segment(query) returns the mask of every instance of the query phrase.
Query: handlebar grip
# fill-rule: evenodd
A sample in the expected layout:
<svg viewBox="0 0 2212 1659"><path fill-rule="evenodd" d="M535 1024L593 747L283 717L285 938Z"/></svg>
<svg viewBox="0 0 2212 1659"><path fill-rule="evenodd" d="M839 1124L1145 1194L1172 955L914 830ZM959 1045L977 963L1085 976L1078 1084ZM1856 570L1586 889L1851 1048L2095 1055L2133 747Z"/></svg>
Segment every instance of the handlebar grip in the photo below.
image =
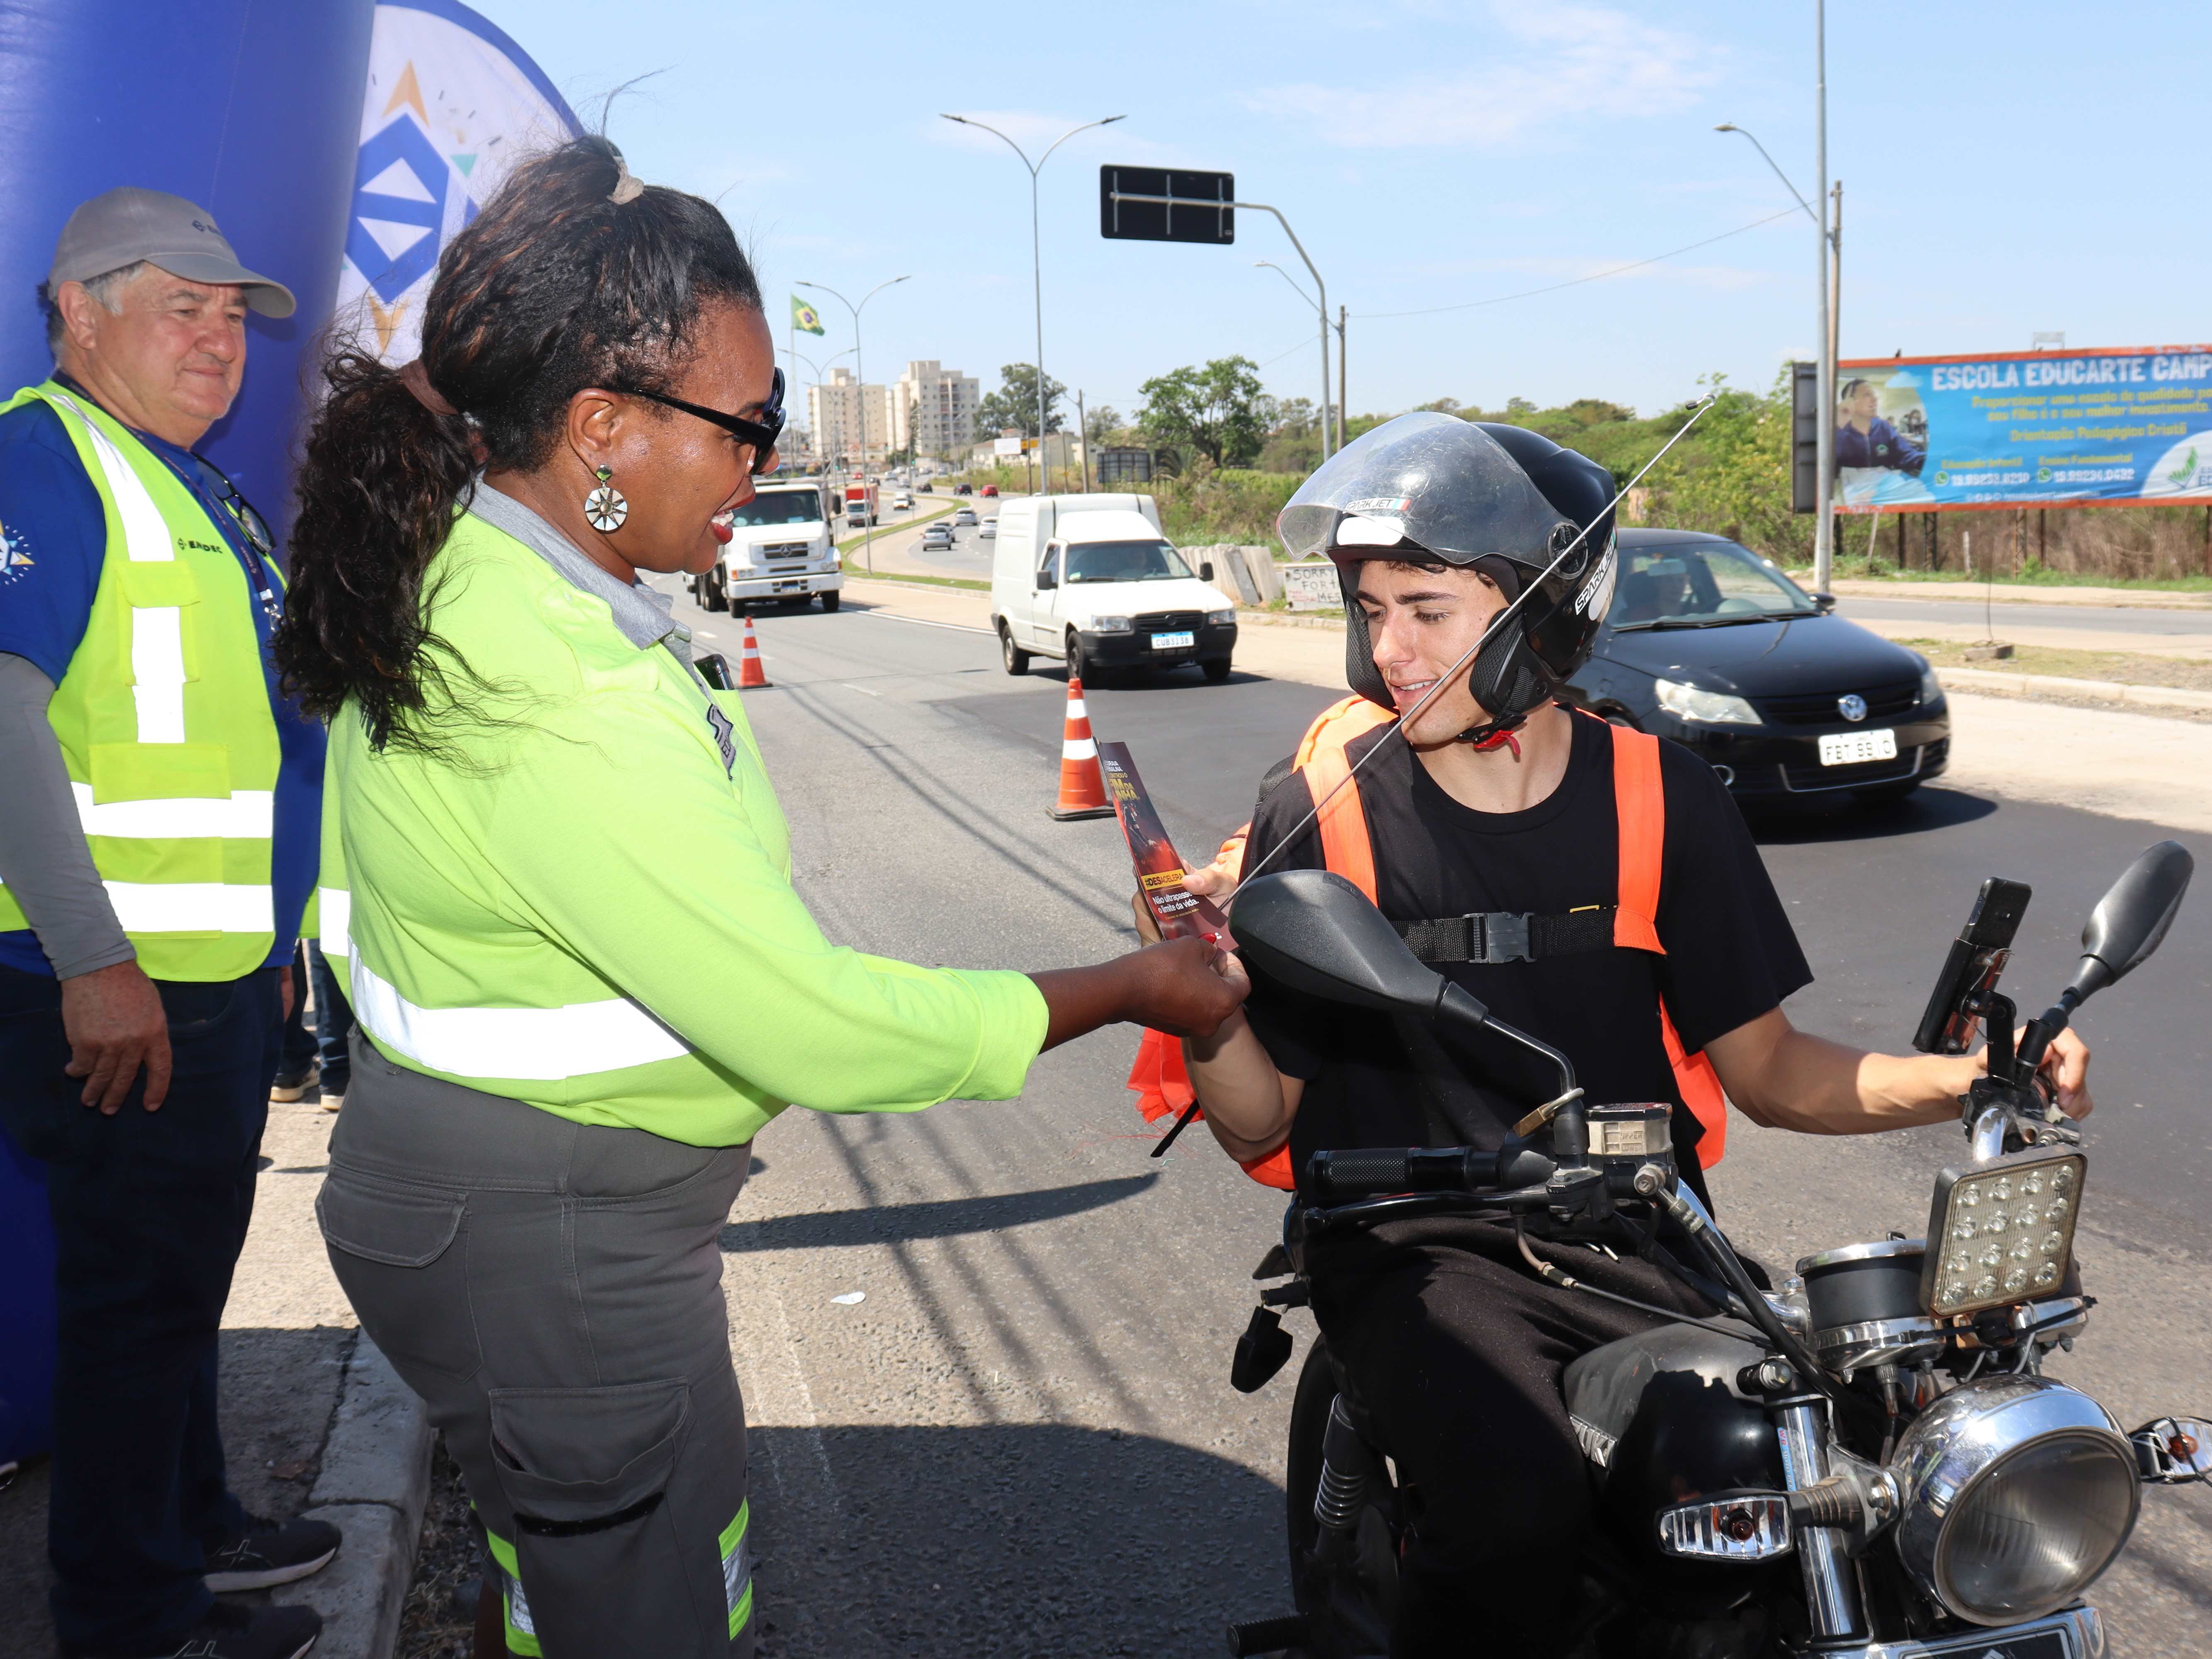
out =
<svg viewBox="0 0 2212 1659"><path fill-rule="evenodd" d="M1412 1148L1323 1150L1314 1153L1309 1165L1311 1182L1320 1197L1331 1199L1362 1197L1411 1191L1409 1164Z"/></svg>
<svg viewBox="0 0 2212 1659"><path fill-rule="evenodd" d="M1480 1193L1489 1189L1516 1188L1543 1183L1557 1167L1554 1161L1527 1146L1510 1146L1492 1152L1471 1147L1336 1149L1315 1152L1308 1164L1308 1186L1322 1200L1341 1200L1414 1192Z"/></svg>

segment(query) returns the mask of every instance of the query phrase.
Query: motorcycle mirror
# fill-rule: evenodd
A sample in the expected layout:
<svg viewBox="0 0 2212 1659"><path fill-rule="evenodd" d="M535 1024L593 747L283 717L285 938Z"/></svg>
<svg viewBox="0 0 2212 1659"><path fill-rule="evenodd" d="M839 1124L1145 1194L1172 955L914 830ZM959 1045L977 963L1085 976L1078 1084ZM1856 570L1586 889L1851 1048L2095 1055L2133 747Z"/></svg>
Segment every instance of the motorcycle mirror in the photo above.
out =
<svg viewBox="0 0 2212 1659"><path fill-rule="evenodd" d="M2105 894L2092 912L2081 934L2082 960L2069 990L2075 1003L2122 978L2155 951L2173 921L2194 871L2191 854L2177 842L2166 840L2151 847L2137 858Z"/></svg>
<svg viewBox="0 0 2212 1659"><path fill-rule="evenodd" d="M1302 869L1267 874L1244 884L1235 896L1231 924L1239 945L1269 975L1291 988L1323 999L1379 1010L1429 1014L1436 1011L1449 981L1419 962L1390 923L1352 881L1326 870Z"/></svg>

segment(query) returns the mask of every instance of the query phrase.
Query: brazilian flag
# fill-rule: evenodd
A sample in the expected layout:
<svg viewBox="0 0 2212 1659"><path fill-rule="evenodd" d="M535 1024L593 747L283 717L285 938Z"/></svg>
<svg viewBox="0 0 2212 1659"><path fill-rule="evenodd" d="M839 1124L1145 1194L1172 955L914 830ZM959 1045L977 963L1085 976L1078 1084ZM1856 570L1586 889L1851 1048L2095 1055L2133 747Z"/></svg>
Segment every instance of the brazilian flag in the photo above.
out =
<svg viewBox="0 0 2212 1659"><path fill-rule="evenodd" d="M793 325L795 329L817 336L826 333L814 308L793 295L791 300Z"/></svg>

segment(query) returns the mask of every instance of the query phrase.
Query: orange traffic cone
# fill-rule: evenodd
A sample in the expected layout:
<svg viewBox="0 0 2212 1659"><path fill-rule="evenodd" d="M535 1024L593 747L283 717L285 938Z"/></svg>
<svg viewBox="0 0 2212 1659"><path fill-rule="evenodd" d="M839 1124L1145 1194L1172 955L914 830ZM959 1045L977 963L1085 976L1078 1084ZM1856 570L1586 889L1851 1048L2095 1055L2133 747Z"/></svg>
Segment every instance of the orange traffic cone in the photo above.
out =
<svg viewBox="0 0 2212 1659"><path fill-rule="evenodd" d="M1064 821L1114 816L1115 811L1108 800L1079 678L1069 678L1058 803L1048 810L1051 818Z"/></svg>
<svg viewBox="0 0 2212 1659"><path fill-rule="evenodd" d="M744 618L744 634L741 647L738 690L767 688L771 684L765 676L761 655L755 635L753 620L749 614Z"/></svg>

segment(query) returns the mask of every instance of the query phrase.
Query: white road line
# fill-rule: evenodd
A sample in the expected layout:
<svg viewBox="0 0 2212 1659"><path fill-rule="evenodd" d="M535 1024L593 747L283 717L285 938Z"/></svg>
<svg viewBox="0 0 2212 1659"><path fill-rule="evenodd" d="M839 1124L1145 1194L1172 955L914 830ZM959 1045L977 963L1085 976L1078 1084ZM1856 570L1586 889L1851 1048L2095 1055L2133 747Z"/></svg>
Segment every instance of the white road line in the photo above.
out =
<svg viewBox="0 0 2212 1659"><path fill-rule="evenodd" d="M854 614L867 616L916 625L933 627L955 631L963 631L995 638L993 629L900 616L870 610L860 611Z"/></svg>

